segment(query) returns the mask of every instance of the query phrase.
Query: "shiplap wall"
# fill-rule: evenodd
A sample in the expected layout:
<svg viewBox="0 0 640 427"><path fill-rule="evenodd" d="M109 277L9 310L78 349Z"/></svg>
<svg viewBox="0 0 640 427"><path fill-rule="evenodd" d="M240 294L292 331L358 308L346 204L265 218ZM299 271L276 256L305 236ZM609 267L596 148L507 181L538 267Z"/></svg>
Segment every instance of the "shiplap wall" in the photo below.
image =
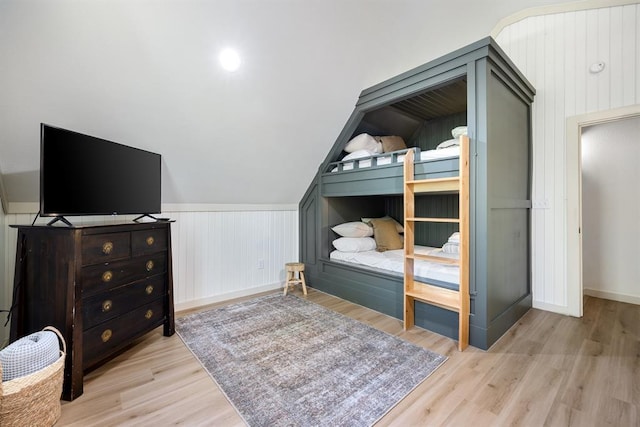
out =
<svg viewBox="0 0 640 427"><path fill-rule="evenodd" d="M626 5L530 17L506 26L495 39L536 88L537 92L533 107L533 199L532 228L533 303L535 307L566 313L570 303L567 299L567 232L566 223L567 213L566 122L569 117L600 111L605 111L640 103L640 5ZM595 74L589 72L589 66L601 60L606 64L602 72Z"/></svg>
<svg viewBox="0 0 640 427"><path fill-rule="evenodd" d="M172 227L175 302L178 309L222 300L280 287L285 281L284 263L298 260L298 210L279 210L275 211L176 212L168 212L163 214L176 220Z"/></svg>
<svg viewBox="0 0 640 427"><path fill-rule="evenodd" d="M174 289L174 299L177 310L189 308L282 287L285 279L284 263L298 260L298 211L288 208L280 210L176 212L163 212L162 216L177 220L172 225L172 242ZM4 237L3 244L5 267L2 278L4 286L0 293L3 298L1 306L9 306L13 279L17 230L10 228L9 224L31 224L35 214L10 214L0 217ZM133 219L125 216L120 218L100 217L68 218L76 225L88 224L93 221L108 222L119 222ZM4 322L4 316L0 316L0 330ZM38 225L44 221L39 218Z"/></svg>

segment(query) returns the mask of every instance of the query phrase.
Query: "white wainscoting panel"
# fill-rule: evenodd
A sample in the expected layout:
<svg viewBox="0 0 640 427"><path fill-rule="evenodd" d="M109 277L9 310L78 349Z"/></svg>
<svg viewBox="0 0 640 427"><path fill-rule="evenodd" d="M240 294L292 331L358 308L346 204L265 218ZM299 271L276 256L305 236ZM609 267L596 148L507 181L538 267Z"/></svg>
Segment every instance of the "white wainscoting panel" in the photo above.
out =
<svg viewBox="0 0 640 427"><path fill-rule="evenodd" d="M176 220L172 227L172 234L175 300L178 309L189 308L195 304L208 303L279 287L285 282L284 263L298 260L298 212L294 211L188 212L167 212L163 214Z"/></svg>
<svg viewBox="0 0 640 427"><path fill-rule="evenodd" d="M610 110L640 103L640 4L626 5L529 17L502 28L496 40L518 67L532 83L537 91L533 106L533 182L532 243L533 303L535 307L566 313L570 304L567 298L567 202L567 159L566 124L567 118L592 112ZM589 67L598 62L604 62L604 69L598 73L589 72Z"/></svg>
<svg viewBox="0 0 640 427"><path fill-rule="evenodd" d="M282 287L285 279L284 266L286 262L298 261L298 211L289 209L279 210L194 212L163 212L162 216L176 220L172 225L172 242L174 289L174 299L177 311ZM31 224L35 214L7 214L4 218L3 230L5 235L2 244L4 260L3 285L0 294L3 298L1 306L9 305L14 273L17 230L10 228L11 224ZM75 225L88 224L92 222L117 222L131 220L134 216L69 217ZM47 223L48 219L39 218L37 224Z"/></svg>
<svg viewBox="0 0 640 427"><path fill-rule="evenodd" d="M3 216L2 233L4 238L0 243L2 249L2 253L4 261L4 269L2 277L2 289L0 289L0 294L3 298L0 302L1 309L8 309L12 303L12 298L16 251L17 234L17 230L8 226L15 224L29 224L33 221L34 215L30 214L7 214ZM4 326L7 319L4 315L0 317L0 325L3 329L3 334L7 340L9 336L10 325Z"/></svg>

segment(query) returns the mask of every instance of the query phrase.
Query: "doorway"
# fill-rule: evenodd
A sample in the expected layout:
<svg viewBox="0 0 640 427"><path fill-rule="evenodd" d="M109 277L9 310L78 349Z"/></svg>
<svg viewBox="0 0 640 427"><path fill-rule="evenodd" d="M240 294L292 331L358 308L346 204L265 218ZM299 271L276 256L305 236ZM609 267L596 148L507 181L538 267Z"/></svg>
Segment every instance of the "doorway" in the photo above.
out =
<svg viewBox="0 0 640 427"><path fill-rule="evenodd" d="M567 275L567 302L568 314L579 317L583 314L583 296L584 290L583 273L583 214L582 149L582 136L595 126L631 119L640 119L640 104L635 106L567 118L567 164L567 178L566 187L567 203L566 207L567 261L566 267ZM640 184L628 180L618 183L616 187L629 193L635 189L640 192ZM610 294L600 294L600 296L612 298L616 292L604 291ZM633 134L629 137L633 139Z"/></svg>
<svg viewBox="0 0 640 427"><path fill-rule="evenodd" d="M640 239L640 147L637 137L640 133L640 116L584 127L581 134L582 188L582 220L583 292L587 295L624 302L640 303L640 293L636 287L640 282L640 263L638 263L638 243Z"/></svg>

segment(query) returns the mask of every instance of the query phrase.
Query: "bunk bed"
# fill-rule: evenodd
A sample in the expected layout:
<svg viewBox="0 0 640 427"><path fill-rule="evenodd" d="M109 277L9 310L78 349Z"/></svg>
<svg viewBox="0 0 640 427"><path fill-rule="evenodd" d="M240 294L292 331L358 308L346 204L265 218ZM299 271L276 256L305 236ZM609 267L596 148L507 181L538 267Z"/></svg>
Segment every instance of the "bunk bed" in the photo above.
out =
<svg viewBox="0 0 640 427"><path fill-rule="evenodd" d="M493 40L489 37L367 89L361 93L354 111L323 162L300 203L300 255L309 285L323 291L402 319L408 328L414 324L458 340L460 350L466 346L466 335L470 344L486 350L530 308L531 109L535 90L515 67ZM334 230L336 225L389 216L404 225L403 249L377 254L384 259L367 265L355 260L359 254L338 254L333 242L340 237ZM447 301L413 294L414 283L422 283L416 263L437 261L447 269L450 256L434 255L434 251L442 251L456 231L466 243L461 243L459 259L452 263L458 270L458 280L427 279L430 294L444 294ZM344 149L363 134L379 138L401 138L406 147L375 151L354 157ZM440 144L459 136L452 133L464 127L469 138L468 179L462 179L460 148L437 149ZM407 197L407 182L439 181L452 183L434 191L416 192ZM463 180L467 189L467 203L460 197ZM413 208L409 216L405 208L409 198ZM395 267L390 269L386 258L395 258ZM398 272L398 259L403 269Z"/></svg>

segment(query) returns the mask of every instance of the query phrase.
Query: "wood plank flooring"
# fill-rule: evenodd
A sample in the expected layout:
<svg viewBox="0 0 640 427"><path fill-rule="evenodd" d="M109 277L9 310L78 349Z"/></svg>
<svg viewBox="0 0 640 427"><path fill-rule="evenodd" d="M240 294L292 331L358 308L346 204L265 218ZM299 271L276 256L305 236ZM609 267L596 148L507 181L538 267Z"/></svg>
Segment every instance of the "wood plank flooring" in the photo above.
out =
<svg viewBox="0 0 640 427"><path fill-rule="evenodd" d="M450 358L443 365L378 422L377 426L581 426L640 426L640 306L585 297L584 317L579 319L532 309L487 352L470 347L462 353L457 351L455 341L419 328L403 332L401 321L323 293L310 289L307 299ZM244 426L243 422L219 388L177 336L165 338L160 327L146 336L134 347L85 377L84 395L72 402L64 402L58 426ZM302 296L297 288L294 294Z"/></svg>

